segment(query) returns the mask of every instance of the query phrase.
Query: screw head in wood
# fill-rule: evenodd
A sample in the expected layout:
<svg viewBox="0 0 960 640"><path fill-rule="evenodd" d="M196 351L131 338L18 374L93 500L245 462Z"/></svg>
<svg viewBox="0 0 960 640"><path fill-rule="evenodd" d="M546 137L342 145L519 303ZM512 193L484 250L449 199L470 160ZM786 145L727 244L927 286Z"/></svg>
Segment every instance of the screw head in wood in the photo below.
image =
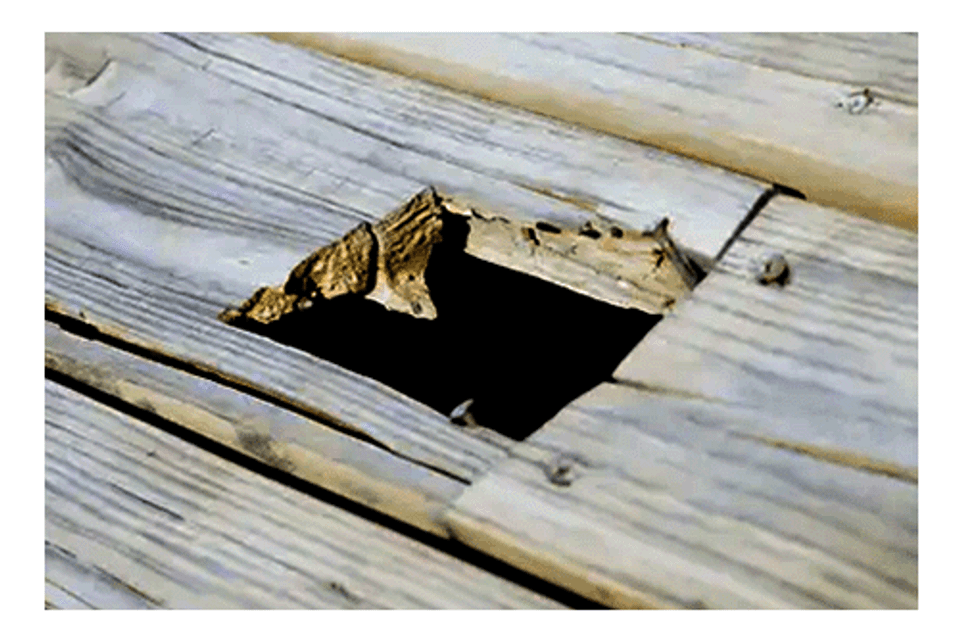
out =
<svg viewBox="0 0 960 640"><path fill-rule="evenodd" d="M569 487L578 476L576 462L570 457L561 455L550 463L546 471L547 477L550 482L558 486Z"/></svg>
<svg viewBox="0 0 960 640"><path fill-rule="evenodd" d="M760 284L765 285L777 284L781 286L785 285L789 281L790 275L790 268L785 257L781 254L774 254L765 258L756 275L756 279Z"/></svg>

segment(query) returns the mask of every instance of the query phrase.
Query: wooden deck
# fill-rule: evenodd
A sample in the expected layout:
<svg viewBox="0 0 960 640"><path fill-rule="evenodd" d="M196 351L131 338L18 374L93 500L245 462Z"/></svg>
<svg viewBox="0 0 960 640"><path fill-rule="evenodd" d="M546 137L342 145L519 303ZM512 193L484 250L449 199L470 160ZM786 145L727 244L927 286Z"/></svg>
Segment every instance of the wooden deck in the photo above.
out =
<svg viewBox="0 0 960 640"><path fill-rule="evenodd" d="M48 34L45 105L46 604L48 608L917 608L917 571L917 44L911 34L373 35ZM425 275L437 304L435 321L339 298L284 329L301 334L299 342L218 319L263 287L278 287L304 257L360 228L383 247L378 221L430 186L457 204L450 230L469 218L457 267ZM549 283L559 310L538 317L539 294L505 294L520 277ZM522 438L502 427L504 411L545 418ZM694 289L664 272L664 260L699 273ZM468 397L476 400L474 417L448 413ZM538 407L570 377L569 397Z"/></svg>

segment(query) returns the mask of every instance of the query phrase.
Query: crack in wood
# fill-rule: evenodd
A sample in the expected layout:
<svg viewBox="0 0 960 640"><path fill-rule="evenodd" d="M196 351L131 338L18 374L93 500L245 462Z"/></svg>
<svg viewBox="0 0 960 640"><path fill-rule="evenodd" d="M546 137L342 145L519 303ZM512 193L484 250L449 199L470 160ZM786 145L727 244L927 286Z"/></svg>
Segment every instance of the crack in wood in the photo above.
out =
<svg viewBox="0 0 960 640"><path fill-rule="evenodd" d="M884 461L851 451L847 451L800 442L794 442L776 438L737 432L730 432L735 437L755 441L775 448L787 450L802 455L809 456L822 461L871 473L887 476L895 479L918 484L918 469L903 466L893 462Z"/></svg>

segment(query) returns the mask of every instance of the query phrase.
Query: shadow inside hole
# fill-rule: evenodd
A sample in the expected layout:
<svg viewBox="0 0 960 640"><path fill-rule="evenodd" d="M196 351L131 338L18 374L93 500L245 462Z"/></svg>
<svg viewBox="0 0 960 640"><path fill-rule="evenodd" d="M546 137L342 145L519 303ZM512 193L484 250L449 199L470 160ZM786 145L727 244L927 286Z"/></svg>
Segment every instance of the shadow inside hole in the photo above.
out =
<svg viewBox="0 0 960 640"><path fill-rule="evenodd" d="M614 369L661 317L610 305L539 279L474 258L462 251L467 231L453 222L445 222L443 241L434 247L425 278L438 313L435 320L417 319L356 296L342 296L328 301L318 297L310 309L292 313L267 326L247 321L242 327L379 381L447 415L468 397L474 400L471 410L478 423L517 440L527 437L572 400L612 376Z"/></svg>

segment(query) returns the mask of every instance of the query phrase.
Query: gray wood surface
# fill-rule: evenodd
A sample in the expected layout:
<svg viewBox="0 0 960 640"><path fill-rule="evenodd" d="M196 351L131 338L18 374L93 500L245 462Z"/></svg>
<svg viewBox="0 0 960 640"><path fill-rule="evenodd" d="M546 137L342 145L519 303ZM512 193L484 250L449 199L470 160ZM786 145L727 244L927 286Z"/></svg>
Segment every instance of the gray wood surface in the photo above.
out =
<svg viewBox="0 0 960 640"><path fill-rule="evenodd" d="M615 607L912 608L917 607L917 432L917 237L911 233L789 198L776 197L762 210L693 293L648 334L613 374L616 383L602 385L571 404L462 495L446 517L456 537ZM755 277L769 256L782 254L791 270L786 285L761 285Z"/></svg>
<svg viewBox="0 0 960 640"><path fill-rule="evenodd" d="M641 142L799 190L811 200L913 230L917 229L918 203L917 108L888 98L866 102L856 97L865 86L763 67L689 47L679 47L619 34L374 34L272 34L278 39L321 50ZM898 74L912 63L896 58L891 73ZM837 56L854 57L860 55L854 48L835 50Z"/></svg>
<svg viewBox="0 0 960 640"><path fill-rule="evenodd" d="M862 88L867 87L881 96L914 105L918 104L918 33L736 33L724 32L720 33L655 33L633 34L638 37L683 47L689 47L712 54L731 58L759 66L827 80Z"/></svg>
<svg viewBox="0 0 960 640"><path fill-rule="evenodd" d="M786 447L808 445L849 464L916 480L918 460L918 238L913 234L789 198L775 198L742 234L704 282L678 306L676 315L664 319L617 368L614 379L716 402L752 416L750 432ZM790 267L792 277L785 287L760 285L752 277L767 256L782 253Z"/></svg>
<svg viewBox="0 0 960 640"><path fill-rule="evenodd" d="M46 385L46 485L46 606L74 608L557 608L556 603L367 521L285 487L48 381Z"/></svg>
<svg viewBox="0 0 960 640"><path fill-rule="evenodd" d="M282 279L304 256L364 221L373 222L429 184L518 221L552 221L572 230L592 219L643 230L669 215L677 242L709 263L769 186L660 151L408 78L249 35L51 35L47 36L45 306L204 375L196 389L228 384L272 400L257 410L276 416L291 409L324 425L329 442L348 442L350 432L380 444L341 460L355 478L385 480L396 467L418 469L417 477L449 476L429 489L422 520L433 523L451 485L472 483L438 524L464 543L613 607L916 607L916 236L803 203L775 197L708 277L622 364L615 384L600 385L523 443L452 426L444 416L371 379L215 320L221 310ZM310 509L289 496L263 497L268 481L232 471L186 447L157 458L159 435L105 409L93 409L48 383L58 397L59 418L48 412L47 606L507 606L530 595L488 596L498 589L458 567L427 572L419 551L358 559L348 549L374 547L392 534ZM912 174L915 212L915 110L887 101L857 116L829 105L837 85L783 71L791 78L720 56L619 36L601 36L611 47L598 59L588 36L565 39L563 79L580 85L518 104L563 118L572 103L607 123L673 124L577 99L581 87L606 92L610 78L640 86L650 81L684 104L655 107L682 118L720 118L708 137L699 150L756 159L744 121L805 127L844 149L838 159L859 170ZM156 400L168 416L184 416L161 375L133 390L113 364L85 378L131 401ZM757 262L772 250L785 254L793 273L786 288L762 287L751 278ZM534 47L533 64L548 64L557 36L494 36L510 42L499 53ZM636 70L616 68L642 45L667 72L638 81ZM844 168L799 166L806 176L844 178ZM216 414L232 391L208 400L178 398ZM900 183L876 197L890 206L903 202ZM806 112L769 119L769 108L788 104ZM397 459L376 470L368 468L385 448ZM910 213L879 216L909 228ZM247 529L267 546L244 545ZM197 465L217 477L212 489ZM867 144L873 156L854 157ZM194 509L185 521L180 502Z"/></svg>
<svg viewBox="0 0 960 640"><path fill-rule="evenodd" d="M47 322L45 333L45 361L46 367L234 449L253 458L371 508L440 536L447 536L446 528L438 524L439 516L462 491L463 484L304 417L216 383L64 331Z"/></svg>
<svg viewBox="0 0 960 640"><path fill-rule="evenodd" d="M742 437L743 420L718 403L645 391L618 384L603 384L571 404L511 453L511 457L465 491L447 517L454 535L487 552L523 566L570 589L615 607L715 608L917 608L917 484L843 467Z"/></svg>
<svg viewBox="0 0 960 640"><path fill-rule="evenodd" d="M121 270L97 260L95 250L86 254L62 251L65 241L55 248L48 245L46 269L46 307L90 323L103 332L149 350L161 357L172 357L187 366L198 367L214 377L260 393L342 431L367 437L399 456L465 481L474 478L503 455L497 448L466 435L438 413L377 382L268 339L224 325L215 319L218 309L185 293L176 293L185 281L156 278L156 272L136 268L136 264L124 262Z"/></svg>
<svg viewBox="0 0 960 640"><path fill-rule="evenodd" d="M305 412L330 425L367 436L395 453L468 481L501 455L498 449L465 435L435 411L377 382L310 355L220 322L216 316L224 307L249 295L265 273L281 275L290 266L282 261L287 256L294 265L299 258L288 248L275 249L276 235L263 231L264 240L260 245L227 233L229 217L205 223L164 216L138 199L140 206L96 197L66 175L56 160L47 163L46 252L45 286L47 307L94 325L102 331L259 392ZM251 269L248 260L256 265L258 253L264 261L263 269ZM251 225L269 226L269 219L261 222L251 215ZM91 170L104 170L103 166L88 160Z"/></svg>
<svg viewBox="0 0 960 640"><path fill-rule="evenodd" d="M203 179L208 206L244 205L246 217L273 223L271 231L307 246L331 241L350 229L352 218L376 219L431 183L452 196L474 196L515 218L567 221L572 228L598 214L635 230L651 227L668 215L674 223L670 231L681 244L708 257L715 255L767 185L658 150L333 57L278 44L262 37L219 34L194 34L190 36L53 34L47 36L48 55L92 67L111 61L90 85L70 94L75 102L99 108L95 112L127 136L151 133L165 143L165 153L182 165L175 184L182 185L188 177L193 189L179 196L193 200ZM263 187L252 194L242 187L251 182ZM160 159L148 156L157 178ZM268 195L285 196L281 203Z"/></svg>
<svg viewBox="0 0 960 640"><path fill-rule="evenodd" d="M436 412L360 375L216 321L218 311L247 298L256 288L278 282L302 257L362 222L375 220L430 183L457 194L475 195L493 210L526 220L552 219L574 228L598 215L611 216L626 228L644 228L670 214L678 241L708 257L716 253L764 189L762 184L626 142L601 136L339 60L302 51L253 36L51 35L46 39L50 65L46 103L46 295L47 307L96 325L101 330L267 395L339 428L358 431L399 455L466 481L476 477L503 455L501 449L465 435Z"/></svg>

